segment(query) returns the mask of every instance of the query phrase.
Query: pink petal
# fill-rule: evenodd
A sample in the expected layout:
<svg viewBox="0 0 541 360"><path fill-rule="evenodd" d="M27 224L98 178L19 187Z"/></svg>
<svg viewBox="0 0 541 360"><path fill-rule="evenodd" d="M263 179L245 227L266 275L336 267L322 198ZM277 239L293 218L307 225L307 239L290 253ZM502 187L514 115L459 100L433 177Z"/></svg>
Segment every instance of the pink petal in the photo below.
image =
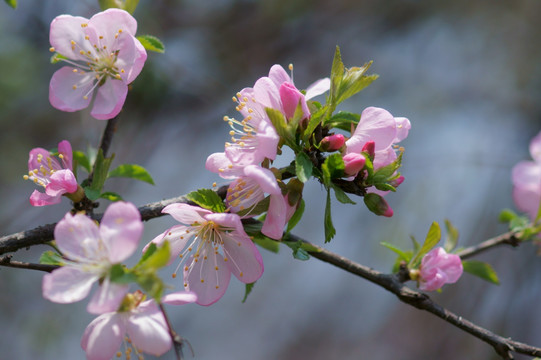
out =
<svg viewBox="0 0 541 360"><path fill-rule="evenodd" d="M29 171L31 171L35 169L39 169L42 163L38 162L38 155L41 155L43 159L45 159L50 156L50 152L42 148L33 148L29 153L28 167ZM56 165L59 170L61 168L55 158L51 158L53 166L54 169Z"/></svg>
<svg viewBox="0 0 541 360"><path fill-rule="evenodd" d="M536 163L532 161L521 161L513 167L512 172L512 181L514 186L519 187L526 187L532 189L539 189L541 186L541 164Z"/></svg>
<svg viewBox="0 0 541 360"><path fill-rule="evenodd" d="M283 235L284 227L287 221L287 206L285 198L280 194L278 195L270 195L270 201L269 206L266 217L261 230L262 233L267 236L274 239L279 240L281 239Z"/></svg>
<svg viewBox="0 0 541 360"><path fill-rule="evenodd" d="M62 140L58 145L58 152L63 156L62 160L63 166L66 169L73 170L72 163L73 154L71 144L66 140Z"/></svg>
<svg viewBox="0 0 541 360"><path fill-rule="evenodd" d="M330 79L326 77L318 80L309 86L306 90L305 99L308 100L322 94L330 89Z"/></svg>
<svg viewBox="0 0 541 360"><path fill-rule="evenodd" d="M275 64L270 69L268 78L270 78L275 85L277 89L278 88L285 82L293 83L293 82L289 75L281 65Z"/></svg>
<svg viewBox="0 0 541 360"><path fill-rule="evenodd" d="M118 313L106 313L93 320L86 328L81 340L81 346L86 353L87 360L110 360L116 353L119 349L122 342L126 327L123 319L123 315Z"/></svg>
<svg viewBox="0 0 541 360"><path fill-rule="evenodd" d="M56 243L58 247L69 259L85 261L89 259L101 258L101 253L98 248L100 236L98 226L93 220L82 214L72 215L68 212L63 219L56 225L54 232Z"/></svg>
<svg viewBox="0 0 541 360"><path fill-rule="evenodd" d="M159 356L168 351L172 347L172 342L165 319L155 303L152 301L139 307L129 318L126 325L126 331L134 346L144 352L152 355Z"/></svg>
<svg viewBox="0 0 541 360"><path fill-rule="evenodd" d="M373 107L364 109L361 115L360 121L353 135L346 143L348 153L351 152L360 153L364 144L368 141L373 140L375 143L375 147L376 151L386 149L391 145L396 136L396 122L393 116L387 111L385 109Z"/></svg>
<svg viewBox="0 0 541 360"><path fill-rule="evenodd" d="M393 143L397 143L401 141L407 137L410 129L411 129L411 125L410 121L406 118L402 117L395 117L397 133L396 132L396 137L393 142Z"/></svg>
<svg viewBox="0 0 541 360"><path fill-rule="evenodd" d="M52 196L45 194L47 193L42 193L36 190L34 190L29 199L32 206L43 206L57 204L61 202L61 195L56 196Z"/></svg>
<svg viewBox="0 0 541 360"><path fill-rule="evenodd" d="M541 201L541 189L534 190L530 188L526 187L514 187L512 194L513 199L516 206L520 211L527 213L530 220L534 221L537 215Z"/></svg>
<svg viewBox="0 0 541 360"><path fill-rule="evenodd" d="M228 264L231 260L225 261L221 254L215 252L213 248L208 245L209 249L204 254L208 256L206 260L203 259L203 253L198 262L194 261L193 257L189 258L190 264L188 267L188 271L184 270L185 290L197 293L197 304L205 306L209 306L219 300L224 294L227 289L231 277L231 273Z"/></svg>
<svg viewBox="0 0 541 360"><path fill-rule="evenodd" d="M113 312L117 310L129 289L129 284L122 284L112 283L107 276L100 285L94 294L87 306L87 312L94 314L102 314L108 312Z"/></svg>
<svg viewBox="0 0 541 360"><path fill-rule="evenodd" d="M265 193L272 194L281 194L281 190L274 175L272 171L257 165L249 165L244 168L244 175L256 181L257 183Z"/></svg>
<svg viewBox="0 0 541 360"><path fill-rule="evenodd" d="M109 205L104 214L100 227L100 232L101 238L108 248L109 259L111 263L118 263L124 261L135 252L139 243L143 230L143 224L141 220L141 216L138 210L132 203L124 202L116 202Z"/></svg>
<svg viewBox="0 0 541 360"><path fill-rule="evenodd" d="M124 104L127 95L128 87L123 81L111 78L108 78L103 85L99 86L94 104L90 115L99 120L107 120L112 118L119 114Z"/></svg>
<svg viewBox="0 0 541 360"><path fill-rule="evenodd" d="M195 302L197 301L197 296L195 293L191 292L183 291L179 291L181 292L177 292L165 295L162 299L162 303L163 303L171 305L182 305Z"/></svg>
<svg viewBox="0 0 541 360"><path fill-rule="evenodd" d="M116 61L114 65L125 72L120 71L120 75L125 83L128 84L135 80L135 79L140 73L147 58L147 53L141 42L134 37L129 37L121 35L118 47L120 50Z"/></svg>
<svg viewBox="0 0 541 360"><path fill-rule="evenodd" d="M92 88L94 80L92 72L86 72L82 74L79 72L73 72L74 68L69 66L65 66L53 73L49 87L49 100L52 106L60 110L70 112L77 111L82 109L88 107L92 98L92 94L90 91Z"/></svg>
<svg viewBox="0 0 541 360"><path fill-rule="evenodd" d="M72 193L76 191L78 187L77 181L72 171L67 169L54 172L49 178L51 182L46 186L45 190L46 194L53 197L57 197L63 194L68 193Z"/></svg>
<svg viewBox="0 0 541 360"><path fill-rule="evenodd" d="M194 223L198 223L200 224L206 222L205 215L213 213L209 210L198 207L182 203L175 203L167 206L161 212L171 215L174 219L183 224L190 225Z"/></svg>
<svg viewBox="0 0 541 360"><path fill-rule="evenodd" d="M70 266L66 266L55 270L51 273L43 275L42 287L43 297L53 302L60 303L70 303L79 301L87 296L93 283L98 280L98 276L95 275Z"/></svg>
<svg viewBox="0 0 541 360"><path fill-rule="evenodd" d="M224 258L228 258L227 265L232 273L241 281L245 283L250 283L255 281L260 278L264 270L262 258L254 244L242 228L228 233L222 233ZM216 222L219 222L218 217L216 217Z"/></svg>
<svg viewBox="0 0 541 360"><path fill-rule="evenodd" d="M222 178L229 179L235 178L243 174L243 168L241 167L235 166L225 152L219 153L214 153L208 156L205 166L206 169L212 172L219 174ZM226 152L230 148L226 148Z"/></svg>
<svg viewBox="0 0 541 360"><path fill-rule="evenodd" d="M266 77L263 77L257 80L253 88L254 90L254 96L257 102L265 108L271 108L279 110L282 110L282 106L279 91L279 87L274 84L272 80Z"/></svg>
<svg viewBox="0 0 541 360"><path fill-rule="evenodd" d="M50 44L54 47L55 51L65 56L70 59L86 61L86 57L78 52L81 50L80 46L87 43L85 39L85 34L81 25L88 23L88 19L81 17L76 17L69 15L59 15L51 22L50 31ZM72 47L71 41L75 41L77 45Z"/></svg>
<svg viewBox="0 0 541 360"><path fill-rule="evenodd" d="M110 41L112 42L116 33L120 30L123 32L128 32L130 35L135 36L137 29L137 21L125 10L115 8L111 8L96 14L88 21L89 26L96 28L104 37L108 35L111 37Z"/></svg>
<svg viewBox="0 0 541 360"><path fill-rule="evenodd" d="M532 139L529 146L529 150L532 157L537 163L541 165L541 132L540 132Z"/></svg>
<svg viewBox="0 0 541 360"><path fill-rule="evenodd" d="M375 156L373 162L374 169L380 169L380 168L390 164L391 163L396 160L397 156L395 150L391 147L388 148L383 150L380 150L375 152Z"/></svg>
<svg viewBox="0 0 541 360"><path fill-rule="evenodd" d="M170 246L170 257L169 264L170 264L177 259L179 255L185 247L188 241L193 237L193 233L186 233L186 231L189 227L182 225L176 225L156 237L144 247L143 252L145 252L150 244L151 243L155 243L158 247L162 245L165 241L168 241Z"/></svg>
<svg viewBox="0 0 541 360"><path fill-rule="evenodd" d="M283 108L283 112L287 119L291 119L294 115L297 108L300 104L303 114L302 119L310 117L310 112L306 103L305 96L292 84L288 82L284 82L279 88L279 93Z"/></svg>

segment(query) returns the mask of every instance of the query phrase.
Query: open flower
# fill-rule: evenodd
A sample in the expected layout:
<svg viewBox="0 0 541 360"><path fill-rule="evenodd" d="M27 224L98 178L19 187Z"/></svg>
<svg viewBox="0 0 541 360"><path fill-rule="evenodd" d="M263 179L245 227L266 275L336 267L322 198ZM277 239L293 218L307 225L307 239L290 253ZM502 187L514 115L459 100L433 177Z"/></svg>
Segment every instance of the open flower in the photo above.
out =
<svg viewBox="0 0 541 360"><path fill-rule="evenodd" d="M128 285L113 284L108 277L112 266L125 260L136 250L143 230L143 226L138 209L131 203L117 202L110 205L105 212L99 227L93 220L82 214L73 215L69 213L56 225L54 233L57 246L66 258L65 265L44 276L42 284L43 296L48 300L59 303L71 303L81 300L87 296L94 282L99 281L101 285L87 306L88 311L95 314L116 310L120 302L128 290Z"/></svg>
<svg viewBox="0 0 541 360"><path fill-rule="evenodd" d="M537 216L541 201L541 132L530 141L529 150L534 161L522 161L513 167L512 173L513 191L513 199L518 209L528 214L528 215L533 222Z"/></svg>
<svg viewBox="0 0 541 360"><path fill-rule="evenodd" d="M463 268L461 260L459 256L454 254L449 254L441 247L437 247L428 252L422 259L419 271L419 279L420 283L419 288L424 291L433 291L439 289L446 283L455 283L459 279L463 272Z"/></svg>
<svg viewBox="0 0 541 360"><path fill-rule="evenodd" d="M176 203L165 207L162 212L172 215L182 225L176 225L151 241L159 245L167 240L171 247L171 262L178 257L182 259L176 271L183 265L184 283L185 289L196 293L198 297L197 303L201 305L211 305L220 299L225 292L230 281L231 273L243 283L251 283L260 278L264 270L262 258L259 252L244 230L240 218L237 214L221 213L214 213L208 210L186 204Z"/></svg>
<svg viewBox="0 0 541 360"><path fill-rule="evenodd" d="M51 79L49 89L49 99L52 106L63 111L73 112L88 107L92 99L93 93L97 88L97 94L90 114L97 119L104 120L113 118L119 113L125 101L129 85L138 76L145 62L147 55L145 49L135 37L138 22L127 12L120 9L109 9L95 15L90 19L68 15L60 15L51 22L50 35L51 51L55 51L61 55L60 59L71 65L65 66L54 73Z"/></svg>
<svg viewBox="0 0 541 360"><path fill-rule="evenodd" d="M30 203L34 206L40 206L56 204L60 202L62 195L76 193L79 188L76 178L72 171L72 149L70 144L67 140L63 140L58 145L59 161L48 151L42 148L35 148L31 150L29 154L28 167L29 170L28 175L24 175L24 179L31 180L35 183L45 188L45 193L34 190L30 197Z"/></svg>
<svg viewBox="0 0 541 360"><path fill-rule="evenodd" d="M138 291L132 294L127 294L118 311L103 313L92 321L86 328L81 340L81 346L85 352L88 360L109 360L116 355L120 357L122 353L118 351L126 333L128 340L128 344L132 345L136 356L142 352L156 356L162 355L171 348L172 342L167 323L162 313L154 300L144 300L144 295ZM178 305L193 303L197 298L195 294L188 292L179 292L166 295L162 300L163 304ZM127 346L126 355L133 351Z"/></svg>

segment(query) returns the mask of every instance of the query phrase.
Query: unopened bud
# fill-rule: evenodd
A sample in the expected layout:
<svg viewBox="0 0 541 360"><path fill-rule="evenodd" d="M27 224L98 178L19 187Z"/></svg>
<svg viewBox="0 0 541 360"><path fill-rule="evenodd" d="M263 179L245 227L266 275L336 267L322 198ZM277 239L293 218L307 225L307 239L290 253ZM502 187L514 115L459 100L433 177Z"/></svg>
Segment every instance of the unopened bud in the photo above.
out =
<svg viewBox="0 0 541 360"><path fill-rule="evenodd" d="M293 118L298 105L300 104L303 111L303 115L301 119L308 118L310 114L304 95L292 84L288 82L284 82L280 87L279 92L285 115L288 120Z"/></svg>
<svg viewBox="0 0 541 360"><path fill-rule="evenodd" d="M368 153L369 157L373 160L375 156L375 142L372 140L371 140L367 142L363 145L362 152L364 152Z"/></svg>
<svg viewBox="0 0 541 360"><path fill-rule="evenodd" d="M397 187L405 180L404 176L400 175L397 179L390 181L389 184L396 188Z"/></svg>
<svg viewBox="0 0 541 360"><path fill-rule="evenodd" d="M343 135L341 134L333 134L335 135L331 135L327 136L321 140L320 144L320 148L322 151L329 152L335 151L340 149L345 143L345 139Z"/></svg>
<svg viewBox="0 0 541 360"><path fill-rule="evenodd" d="M344 171L346 176L350 177L351 176L356 176L360 170L364 167L366 161L365 157L361 154L354 153L350 153L343 156L343 160L345 165Z"/></svg>
<svg viewBox="0 0 541 360"><path fill-rule="evenodd" d="M377 215L388 217L392 217L394 212L383 197L375 193L367 193L364 197L365 204L369 210Z"/></svg>

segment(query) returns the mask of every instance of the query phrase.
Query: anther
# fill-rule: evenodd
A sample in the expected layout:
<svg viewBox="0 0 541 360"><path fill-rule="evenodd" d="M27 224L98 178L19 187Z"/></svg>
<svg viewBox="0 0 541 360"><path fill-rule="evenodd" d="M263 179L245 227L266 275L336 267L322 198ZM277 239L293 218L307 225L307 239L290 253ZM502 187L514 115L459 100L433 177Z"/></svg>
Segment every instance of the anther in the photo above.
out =
<svg viewBox="0 0 541 360"><path fill-rule="evenodd" d="M50 47L49 50L51 52L55 52L55 48L54 47Z"/></svg>

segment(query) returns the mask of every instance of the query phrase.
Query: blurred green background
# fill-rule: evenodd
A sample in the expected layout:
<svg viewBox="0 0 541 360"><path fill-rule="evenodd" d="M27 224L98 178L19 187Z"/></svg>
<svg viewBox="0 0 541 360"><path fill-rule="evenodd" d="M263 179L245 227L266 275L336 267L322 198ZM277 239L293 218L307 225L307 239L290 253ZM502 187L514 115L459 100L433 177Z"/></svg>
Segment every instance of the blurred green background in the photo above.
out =
<svg viewBox="0 0 541 360"><path fill-rule="evenodd" d="M236 116L231 96L267 73L272 64L295 64L294 79L300 89L329 74L335 45L340 45L345 66L355 66L374 59L371 71L381 77L362 93L347 101L341 109L359 113L367 106L385 107L395 116L409 117L413 127L403 144L406 149L402 171L406 179L397 193L386 196L396 215L390 219L376 217L365 209L360 198L357 206L332 204L337 235L328 248L381 271L390 271L395 256L379 244L380 240L407 247L410 234L422 239L432 222L448 219L460 230L460 246L476 243L505 231L496 216L503 207L512 207L510 170L517 161L528 158L528 143L541 129L541 3L537 0L479 1L275 0L271 1L203 0L142 0L134 15L139 23L138 33L158 36L166 45L165 55L151 53L126 102L112 148L116 155L114 165L137 162L152 173L157 186L116 179L105 186L138 205L172 197L222 181L203 167L208 154L222 150L228 129L221 117ZM234 279L223 299L209 308L192 305L171 309L174 328L193 345L196 359L498 359L494 351L487 345L432 316L400 303L394 296L365 281L313 259L306 262L295 261L286 247L277 256L262 250L266 272L243 305L244 286ZM48 81L59 65L50 65L48 34L50 20L62 13L90 17L99 10L96 1L58 1L20 0L16 11L0 3L0 151L3 169L0 173L0 235L8 234L59 220L70 208L67 200L56 206L34 209L27 200L35 186L21 177L27 170L28 151L34 147L52 148L66 138L80 151L97 145L105 123L91 118L88 111L62 113L48 103ZM541 347L541 263L532 244L518 248L492 250L478 258L492 263L503 283L498 287L468 275L433 298L449 309L504 336ZM41 297L41 273L0 268L0 359L84 359L78 340L93 317L85 312L87 300L71 305L51 304ZM318 183L306 186L307 213L294 232L317 244L323 244L323 214L325 195ZM165 217L146 224L142 245L175 222ZM45 246L15 253L16 259L37 261ZM179 289L181 283L165 274L167 282Z"/></svg>

